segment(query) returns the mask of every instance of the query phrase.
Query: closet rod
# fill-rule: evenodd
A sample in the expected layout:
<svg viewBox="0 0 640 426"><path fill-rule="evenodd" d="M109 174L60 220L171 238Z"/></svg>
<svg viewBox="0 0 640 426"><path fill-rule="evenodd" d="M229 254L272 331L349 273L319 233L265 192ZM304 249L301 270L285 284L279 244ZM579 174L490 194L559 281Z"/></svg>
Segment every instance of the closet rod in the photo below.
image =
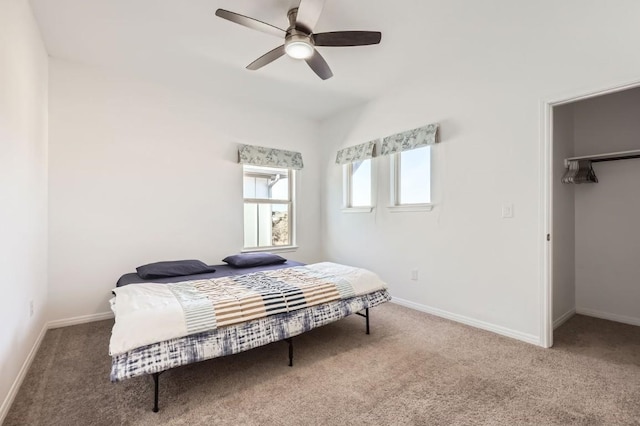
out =
<svg viewBox="0 0 640 426"><path fill-rule="evenodd" d="M569 161L576 160L589 160L592 162L599 162L620 160L629 159L640 158L640 148L639 150L635 150L616 152L601 154L582 156L568 158L564 160L565 167L568 167Z"/></svg>

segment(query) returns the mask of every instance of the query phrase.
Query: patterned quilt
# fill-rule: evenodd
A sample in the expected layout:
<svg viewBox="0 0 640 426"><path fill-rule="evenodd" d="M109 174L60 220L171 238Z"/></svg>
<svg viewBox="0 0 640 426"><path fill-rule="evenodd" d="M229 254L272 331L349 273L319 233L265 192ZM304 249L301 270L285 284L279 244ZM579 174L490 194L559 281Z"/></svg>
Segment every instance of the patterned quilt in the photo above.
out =
<svg viewBox="0 0 640 426"><path fill-rule="evenodd" d="M110 345L110 355L117 355L139 347L166 340L212 330L222 327L306 308L334 301L347 299L385 289L386 285L372 271L326 262L317 264L214 279L182 282L170 284L137 284L113 289L116 296L111 302L116 318Z"/></svg>
<svg viewBox="0 0 640 426"><path fill-rule="evenodd" d="M115 382L130 378L164 371L173 368L197 362L241 352L299 335L318 327L332 323L367 308L371 308L390 300L391 298L385 289L373 293L328 303L273 316L266 317L205 332L168 340L137 348L112 358L111 381ZM364 332L364 320L361 328Z"/></svg>

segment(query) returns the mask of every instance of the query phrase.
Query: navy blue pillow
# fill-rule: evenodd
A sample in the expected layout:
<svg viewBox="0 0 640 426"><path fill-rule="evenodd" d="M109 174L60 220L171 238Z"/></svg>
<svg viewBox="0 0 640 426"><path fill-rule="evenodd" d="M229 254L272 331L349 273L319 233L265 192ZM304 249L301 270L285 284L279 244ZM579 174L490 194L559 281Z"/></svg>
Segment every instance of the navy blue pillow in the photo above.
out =
<svg viewBox="0 0 640 426"><path fill-rule="evenodd" d="M137 267L136 270L139 277L145 279L190 275L211 272L215 272L215 268L213 266L209 266L198 260L182 260L178 261L166 261L153 263Z"/></svg>
<svg viewBox="0 0 640 426"><path fill-rule="evenodd" d="M240 254L229 256L223 259L223 261L234 267L241 268L279 264L286 262L287 259L271 253L243 253L245 254Z"/></svg>

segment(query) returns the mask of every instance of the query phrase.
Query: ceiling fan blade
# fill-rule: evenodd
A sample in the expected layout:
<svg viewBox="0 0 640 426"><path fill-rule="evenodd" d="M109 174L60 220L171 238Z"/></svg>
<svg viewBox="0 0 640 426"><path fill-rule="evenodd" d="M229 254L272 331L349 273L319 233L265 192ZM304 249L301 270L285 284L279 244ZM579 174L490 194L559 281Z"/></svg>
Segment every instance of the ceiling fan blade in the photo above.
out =
<svg viewBox="0 0 640 426"><path fill-rule="evenodd" d="M282 29L261 21L242 15L222 9L217 9L215 13L217 16L230 21L252 29L273 35L279 37L286 37L286 31Z"/></svg>
<svg viewBox="0 0 640 426"><path fill-rule="evenodd" d="M250 70L256 70L270 63L279 58L285 54L285 50L284 45L282 45L268 52L257 59L247 66L246 68Z"/></svg>
<svg viewBox="0 0 640 426"><path fill-rule="evenodd" d="M314 44L317 46L357 46L378 44L381 40L381 32L363 31L339 31L337 32L329 32L314 34Z"/></svg>
<svg viewBox="0 0 640 426"><path fill-rule="evenodd" d="M315 26L321 14L325 1L326 0L301 0L298 8L296 20L296 25L304 27L307 31L311 32Z"/></svg>
<svg viewBox="0 0 640 426"><path fill-rule="evenodd" d="M305 60L310 67L321 79L325 80L331 78L333 74L330 68L324 59L319 52L315 49L314 55L309 58Z"/></svg>

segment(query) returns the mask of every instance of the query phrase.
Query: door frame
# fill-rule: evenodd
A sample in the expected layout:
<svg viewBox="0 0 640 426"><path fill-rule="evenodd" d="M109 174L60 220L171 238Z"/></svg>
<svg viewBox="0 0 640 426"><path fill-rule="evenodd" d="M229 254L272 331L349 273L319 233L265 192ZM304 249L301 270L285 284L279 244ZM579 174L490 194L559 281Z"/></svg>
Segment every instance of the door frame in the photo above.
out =
<svg viewBox="0 0 640 426"><path fill-rule="evenodd" d="M553 236L552 232L553 226L553 183L557 176L553 176L553 107L640 87L640 80L630 81L614 83L589 89L578 90L549 98L541 101L540 105L541 129L541 149L540 182L542 189L541 193L540 250L542 270L541 275L541 299L540 346L547 348L553 346ZM551 239L547 242L547 235L551 235Z"/></svg>

